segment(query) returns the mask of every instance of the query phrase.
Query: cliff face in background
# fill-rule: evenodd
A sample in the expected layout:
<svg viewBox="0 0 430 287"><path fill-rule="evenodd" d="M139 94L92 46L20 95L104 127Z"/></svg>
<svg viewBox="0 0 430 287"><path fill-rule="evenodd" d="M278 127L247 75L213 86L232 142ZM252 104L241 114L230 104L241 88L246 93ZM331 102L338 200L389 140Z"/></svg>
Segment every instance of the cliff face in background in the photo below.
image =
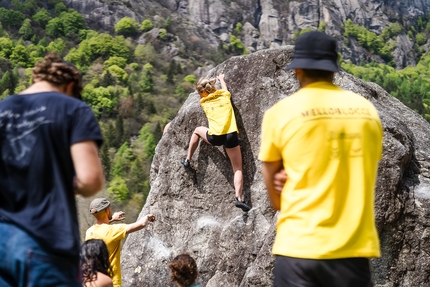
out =
<svg viewBox="0 0 430 287"><path fill-rule="evenodd" d="M197 94L191 94L172 122L170 128L158 144L151 168L151 190L140 217L148 213L155 213L157 221L141 231L131 234L124 243L122 255L123 281L124 286L170 286L168 264L173 257L182 252L188 252L196 259L200 273L198 283L204 286L271 286L273 262L271 248L275 233L276 214L270 207L260 171L261 165L257 158L260 141L260 124L264 112L277 101L290 95L298 89L298 84L292 72L282 70L291 59L293 47L287 46L282 48L263 50L247 56L233 57L209 71L207 77L213 77L220 73L224 73L232 98L238 124L244 164L244 192L246 201L253 206L247 215L233 206L234 199L232 171L224 150L201 143L192 160L191 169L185 169L179 162L186 153L189 139L195 126L206 125L206 118L200 106ZM344 72L340 72L335 79L336 84L360 94L370 100L379 111L384 130L383 157L379 166L376 197L376 218L382 246L382 258L371 260L374 279L378 287L428 286L430 271L429 247L430 191L430 143L428 137L430 126L424 119L406 107L375 84L364 82Z"/></svg>
<svg viewBox="0 0 430 287"><path fill-rule="evenodd" d="M362 61L366 62L370 60L383 62L381 58L372 54L354 41L350 44L345 45L345 39L342 35L341 27L347 19L364 26L369 30L378 34L391 23L397 22L406 27L416 26L417 16L426 15L430 10L430 0L418 1L414 0L404 1L382 1L368 0L364 1L352 0L345 1L337 0L323 1L319 0L299 1L265 0L247 0L231 1L215 0L211 1L195 0L162 0L158 1L146 0L115 1L97 0L65 0L66 4L83 14L89 26L93 28L112 31L115 23L125 16L132 17L140 22L144 19L151 19L156 21L160 16L165 18L170 17L176 28L185 34L178 38L196 37L206 42L213 47L218 47L220 41L228 42L235 26L239 22L243 24L243 30L239 37L250 52L270 48L275 48L285 44L292 44L295 31L310 28L317 29L322 23L326 25L325 32L337 38L344 58L358 64ZM402 68L408 65L415 65L418 59L416 53L412 50L413 43L403 31L396 39L397 45L393 55L397 67Z"/></svg>

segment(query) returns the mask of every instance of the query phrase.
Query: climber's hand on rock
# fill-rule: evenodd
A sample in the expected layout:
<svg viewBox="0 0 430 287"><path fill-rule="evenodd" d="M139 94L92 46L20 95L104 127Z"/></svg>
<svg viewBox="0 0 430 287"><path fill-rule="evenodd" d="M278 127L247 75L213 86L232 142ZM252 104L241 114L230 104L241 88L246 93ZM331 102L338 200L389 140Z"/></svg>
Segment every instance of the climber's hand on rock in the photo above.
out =
<svg viewBox="0 0 430 287"><path fill-rule="evenodd" d="M147 218L149 222L154 222L156 218L155 217L153 214L149 214L148 213Z"/></svg>

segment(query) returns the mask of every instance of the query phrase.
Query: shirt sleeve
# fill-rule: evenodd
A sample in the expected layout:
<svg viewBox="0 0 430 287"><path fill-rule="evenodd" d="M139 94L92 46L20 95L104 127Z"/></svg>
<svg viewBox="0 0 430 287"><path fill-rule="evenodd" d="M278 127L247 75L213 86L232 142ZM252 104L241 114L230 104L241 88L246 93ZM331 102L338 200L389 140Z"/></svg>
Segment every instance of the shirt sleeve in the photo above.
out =
<svg viewBox="0 0 430 287"><path fill-rule="evenodd" d="M259 156L259 160L266 162L270 162L277 161L282 159L281 151L278 148L276 144L276 121L273 117L269 109L265 114L263 118L261 130L262 132L262 136L260 149Z"/></svg>
<svg viewBox="0 0 430 287"><path fill-rule="evenodd" d="M73 115L71 122L71 130L70 145L80 142L90 140L94 140L99 148L103 141L101 131L97 121L89 106L84 106L86 107L81 107L77 109Z"/></svg>

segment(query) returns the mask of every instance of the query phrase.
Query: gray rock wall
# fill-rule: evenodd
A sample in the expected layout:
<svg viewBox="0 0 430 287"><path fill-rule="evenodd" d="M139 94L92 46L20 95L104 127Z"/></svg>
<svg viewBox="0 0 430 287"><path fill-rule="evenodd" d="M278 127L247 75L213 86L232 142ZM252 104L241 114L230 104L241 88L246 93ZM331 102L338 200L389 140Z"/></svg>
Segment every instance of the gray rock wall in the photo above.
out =
<svg viewBox="0 0 430 287"><path fill-rule="evenodd" d="M189 139L195 127L207 124L196 93L191 93L173 121L168 131L159 142L151 169L151 191L140 216L153 212L158 220L146 229L132 234L128 237L123 247L122 257L123 281L124 286L173 286L169 281L168 263L176 255L186 251L196 259L200 272L198 283L204 286L271 286L273 262L271 248L275 233L276 214L270 207L260 171L261 165L257 158L260 141L260 125L264 112L276 102L294 93L299 88L294 74L283 70L290 60L293 47L287 46L282 48L259 51L247 56L234 57L212 69L207 76L212 77L223 72L232 97L239 128L244 167L244 192L246 201L253 206L247 215L233 206L234 194L232 172L229 161L224 150L201 143L192 160L190 169L185 169L180 163L180 159L185 156ZM426 121L374 84L366 83L344 72L340 72L335 79L336 84L360 94L373 102L380 114L384 130L384 152L379 168L376 197L376 219L382 245L382 258L371 260L376 287L413 286L429 286L429 275L430 229L428 225L430 214L430 147L428 138L430 126Z"/></svg>
<svg viewBox="0 0 430 287"><path fill-rule="evenodd" d="M399 22L408 28L416 24L416 17L420 15L427 15L430 10L430 0L387 1L377 0L334 0L326 1L318 0L296 1L270 0L241 0L235 1L213 0L183 0L179 1L167 0L158 1L148 0L123 0L119 1L101 0L65 0L66 4L83 14L89 27L106 31L113 31L113 26L122 18L126 16L135 18L139 23L144 19L150 19L154 21L156 15L166 18L170 17L178 30L191 32L180 37L187 37L200 28L204 28L201 33L193 33L200 39L207 42L212 48L217 48L220 40L228 44L236 24L240 22L245 27L239 37L250 52L270 48L276 48L286 44L293 44L295 32L308 28L317 29L323 22L326 26L325 32L337 38L344 58L358 64L362 61L372 61L384 62L379 56L372 55L355 41L348 45L344 45L342 26L347 19L364 26L371 31L379 34L387 26L392 22ZM398 68L402 68L408 65L413 65L418 61L416 53L411 49L412 43L404 33L398 37L396 49L393 53L395 63ZM0 0L0 6L9 6L8 1Z"/></svg>

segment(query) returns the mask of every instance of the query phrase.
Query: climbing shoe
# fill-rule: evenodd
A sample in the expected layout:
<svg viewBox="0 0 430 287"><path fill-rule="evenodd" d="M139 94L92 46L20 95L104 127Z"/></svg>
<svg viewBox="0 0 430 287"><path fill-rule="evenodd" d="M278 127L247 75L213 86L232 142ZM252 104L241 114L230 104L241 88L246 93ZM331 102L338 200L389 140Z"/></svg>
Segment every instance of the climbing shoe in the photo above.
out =
<svg viewBox="0 0 430 287"><path fill-rule="evenodd" d="M185 158L181 160L181 164L185 167L189 167L190 165L190 161Z"/></svg>
<svg viewBox="0 0 430 287"><path fill-rule="evenodd" d="M251 208L243 201L239 201L236 197L235 203L235 207L240 208L245 212L249 211Z"/></svg>

